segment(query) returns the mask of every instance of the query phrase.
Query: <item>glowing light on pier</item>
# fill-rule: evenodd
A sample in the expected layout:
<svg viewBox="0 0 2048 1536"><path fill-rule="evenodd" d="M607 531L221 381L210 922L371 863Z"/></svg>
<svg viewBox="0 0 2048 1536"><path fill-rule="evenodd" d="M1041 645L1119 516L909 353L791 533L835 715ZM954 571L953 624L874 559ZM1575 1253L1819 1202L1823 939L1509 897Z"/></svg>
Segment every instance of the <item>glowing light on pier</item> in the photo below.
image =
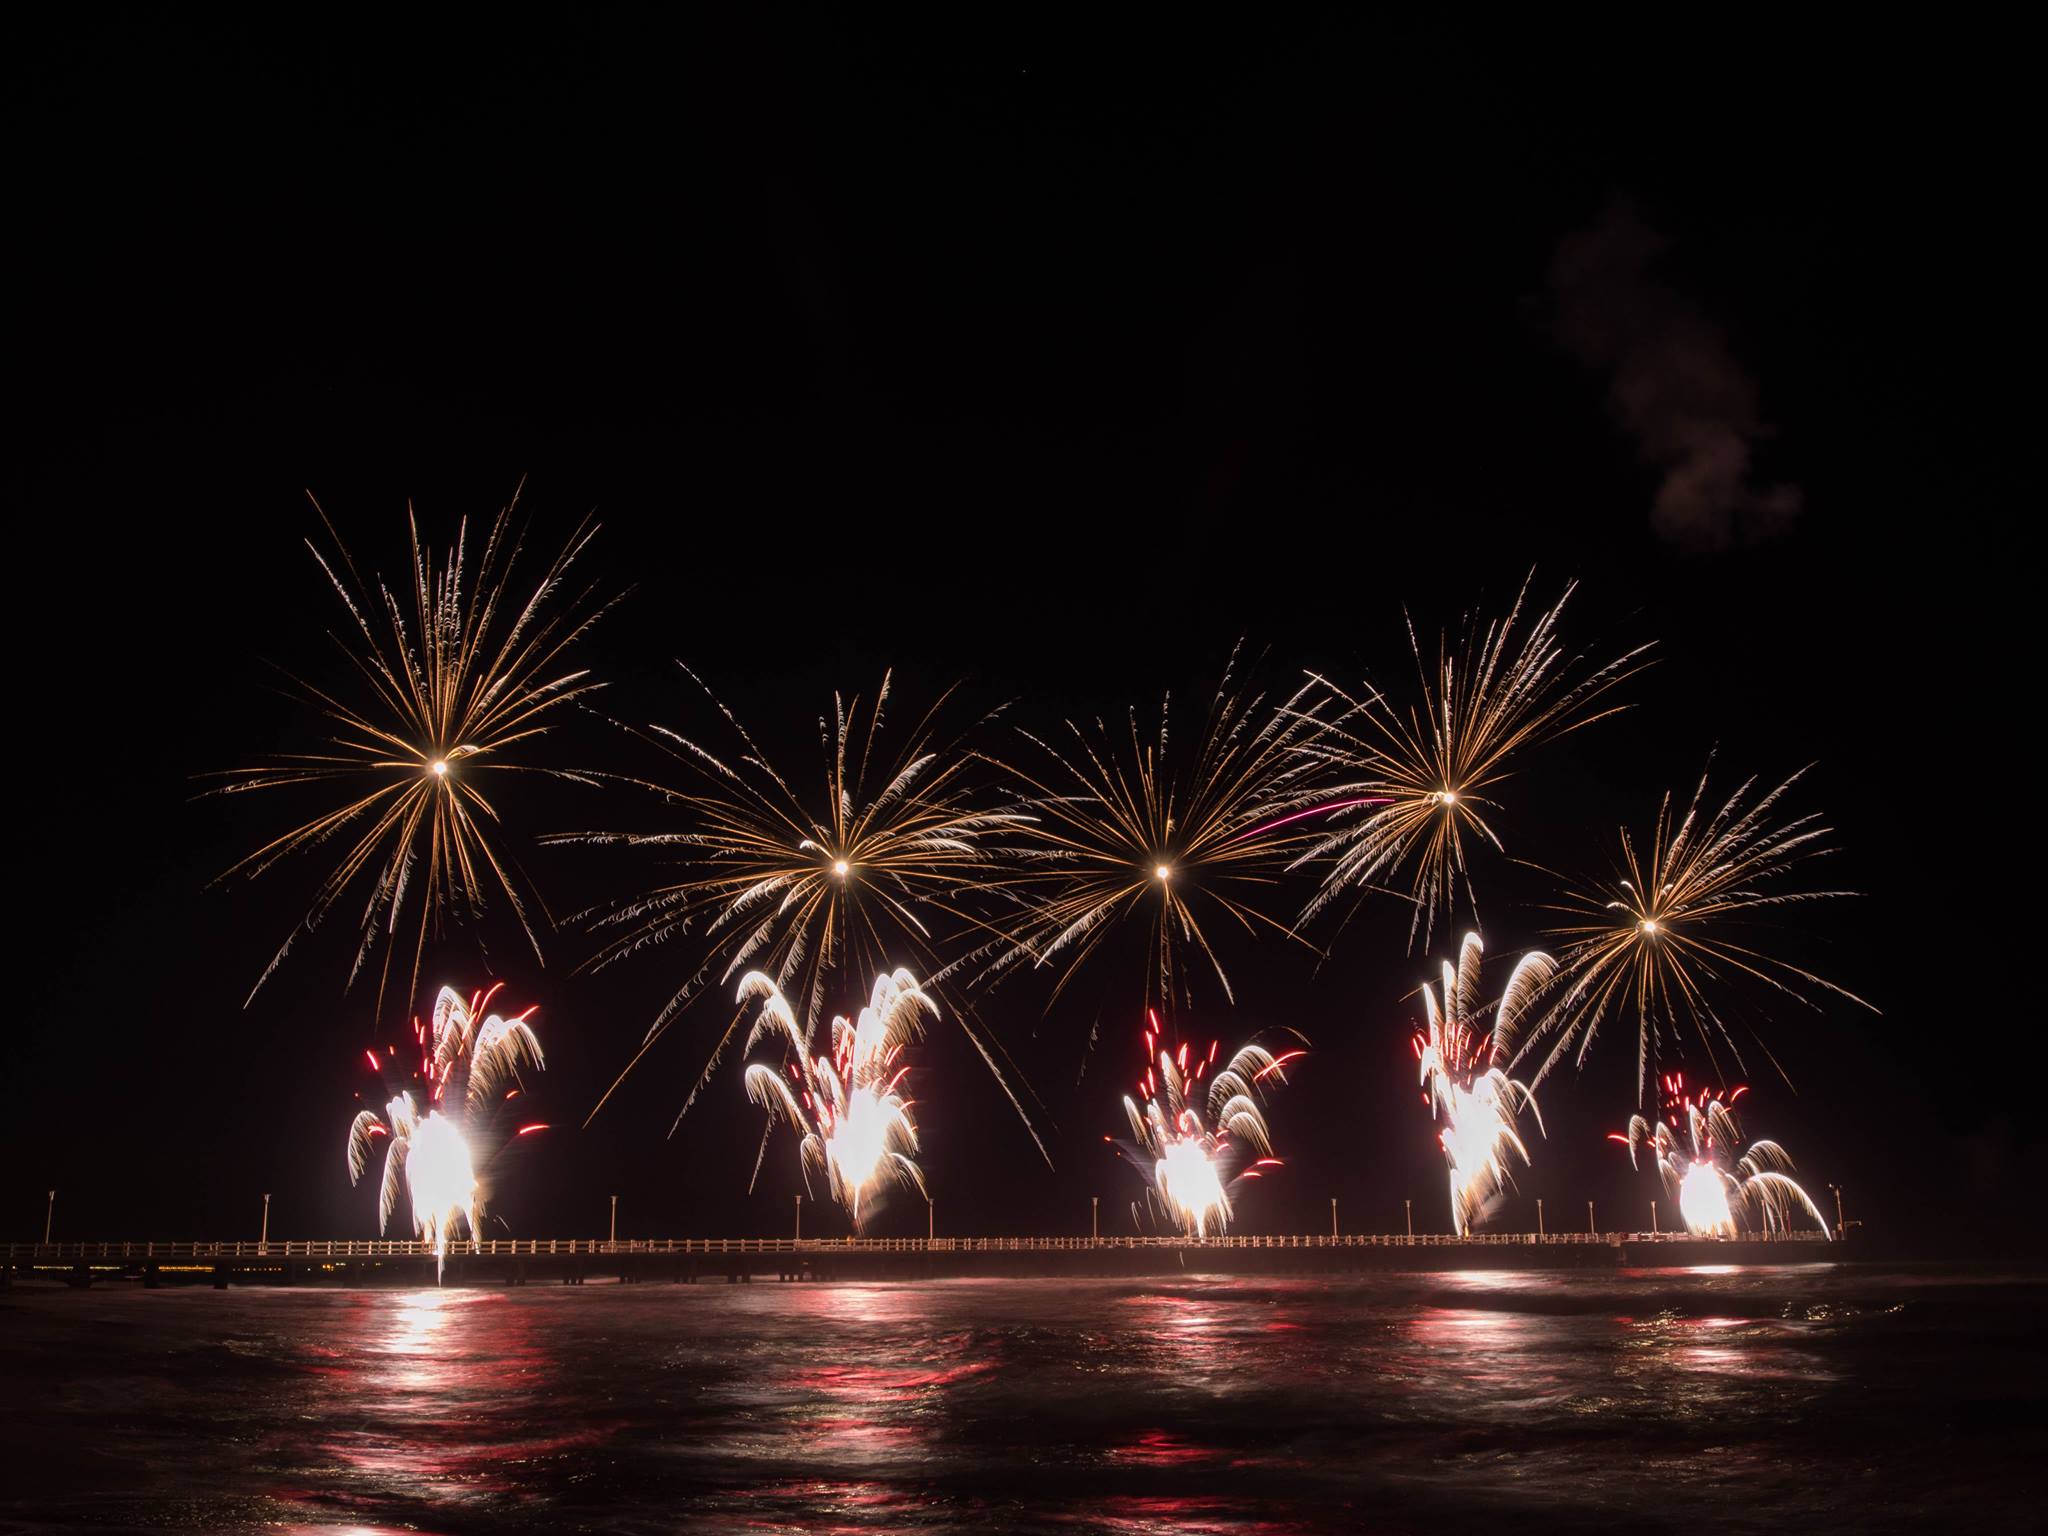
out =
<svg viewBox="0 0 2048 1536"><path fill-rule="evenodd" d="M1688 1092L1681 1072L1662 1079L1666 1100L1664 1117L1653 1123L1640 1114L1632 1116L1627 1134L1611 1133L1609 1139L1627 1146L1634 1166L1645 1145L1654 1150L1658 1171L1687 1228L1693 1235L1733 1238L1746 1226L1772 1233L1788 1231L1794 1214L1802 1210L1826 1234L1826 1219L1792 1175L1793 1161L1775 1141L1758 1140L1738 1156L1741 1134L1732 1105L1748 1090L1739 1086L1724 1097L1720 1089L1702 1088Z"/></svg>
<svg viewBox="0 0 2048 1536"><path fill-rule="evenodd" d="M1522 1018L1554 972L1551 957L1532 951L1517 963L1498 1002L1490 1031L1476 1022L1482 1010L1479 991L1483 943L1478 933L1466 934L1457 966L1442 964L1441 1001L1428 983L1421 986L1428 1026L1412 1038L1421 1082L1434 1117L1443 1124L1438 1136L1448 1162L1451 1212L1456 1235L1468 1235L1511 1181L1509 1153L1528 1165L1531 1156L1518 1128L1517 1115L1525 1108L1543 1128L1531 1089L1508 1076L1503 1064L1512 1057L1515 1034Z"/></svg>
<svg viewBox="0 0 2048 1536"><path fill-rule="evenodd" d="M1127 1095L1123 1101L1133 1136L1131 1160L1148 1179L1147 1199L1154 1217L1196 1238L1224 1234L1234 1214L1232 1195L1238 1185L1277 1165L1262 1104L1265 1094L1286 1082L1286 1067L1305 1053L1300 1048L1276 1054L1257 1042L1246 1044L1212 1077L1219 1045L1192 1056L1185 1041L1175 1050L1162 1043L1157 1013L1148 1011L1148 1029L1143 1033L1148 1068L1136 1087L1144 1103ZM1198 1085L1209 1078L1206 1097Z"/></svg>
<svg viewBox="0 0 2048 1536"><path fill-rule="evenodd" d="M841 1015L832 1019L830 1055L814 1053L811 1034L770 976L750 971L739 985L740 1004L759 998L761 1006L745 1046L749 1054L765 1039L783 1046L781 1063L753 1062L744 1074L748 1097L768 1111L771 1123L785 1119L800 1136L799 1160L807 1190L819 1176L859 1228L888 1187L901 1184L923 1191L922 1175L913 1157L919 1148L910 1105L902 1091L908 1067L902 1060L903 1046L920 1035L925 1014L937 1017L939 1009L906 968L877 976L869 1002L853 1023Z"/></svg>
<svg viewBox="0 0 2048 1536"><path fill-rule="evenodd" d="M495 1111L519 1091L499 1092L508 1081L516 1083L520 1068L543 1069L541 1047L529 1024L534 1008L510 1018L484 1012L498 988L466 998L444 986L437 997L430 1027L414 1021L413 1036L420 1055L413 1076L421 1089L418 1101L409 1087L390 1098L382 1116L366 1109L354 1117L347 1141L347 1164L352 1184L360 1182L378 1140L386 1141L379 1209L379 1231L386 1230L403 1192L417 1236L434 1248L439 1266L444 1266L449 1244L464 1229L474 1238L485 1199L469 1138L488 1133ZM518 1129L517 1138L548 1128L536 1122ZM366 1052L372 1070L384 1071L374 1052Z"/></svg>

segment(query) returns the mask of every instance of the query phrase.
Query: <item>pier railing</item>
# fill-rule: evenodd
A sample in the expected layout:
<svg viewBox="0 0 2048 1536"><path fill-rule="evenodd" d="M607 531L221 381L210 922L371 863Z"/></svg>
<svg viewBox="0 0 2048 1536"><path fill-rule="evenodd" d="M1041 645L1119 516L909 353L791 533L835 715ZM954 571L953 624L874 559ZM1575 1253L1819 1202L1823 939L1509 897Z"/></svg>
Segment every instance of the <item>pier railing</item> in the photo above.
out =
<svg viewBox="0 0 2048 1536"><path fill-rule="evenodd" d="M448 1242L447 1256L513 1257L634 1255L1015 1253L1159 1249L1199 1250L1399 1248L1498 1246L1610 1246L1711 1241L1686 1232L1618 1233L1564 1233L1394 1234L1054 1237L929 1237L590 1239L502 1238ZM436 1246L416 1240L376 1239L15 1243L5 1247L10 1264L214 1261L251 1258L324 1259L429 1258ZM1824 1232L1745 1233L1740 1242L1825 1242Z"/></svg>

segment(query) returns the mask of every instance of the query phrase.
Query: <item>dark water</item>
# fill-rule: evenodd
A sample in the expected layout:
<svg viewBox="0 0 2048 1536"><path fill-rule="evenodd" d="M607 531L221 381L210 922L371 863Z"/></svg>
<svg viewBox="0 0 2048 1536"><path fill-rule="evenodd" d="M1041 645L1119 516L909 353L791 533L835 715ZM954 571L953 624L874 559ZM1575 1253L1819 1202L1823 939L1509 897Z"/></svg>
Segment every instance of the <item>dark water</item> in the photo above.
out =
<svg viewBox="0 0 2048 1536"><path fill-rule="evenodd" d="M2045 1396L2042 1274L1846 1266L1733 1271L1383 1276L1343 1280L1018 1281L430 1291L29 1291L0 1295L0 1528L748 1532L801 1531L1177 1532L1647 1530L2043 1529L2048 1440L2033 1419Z"/></svg>

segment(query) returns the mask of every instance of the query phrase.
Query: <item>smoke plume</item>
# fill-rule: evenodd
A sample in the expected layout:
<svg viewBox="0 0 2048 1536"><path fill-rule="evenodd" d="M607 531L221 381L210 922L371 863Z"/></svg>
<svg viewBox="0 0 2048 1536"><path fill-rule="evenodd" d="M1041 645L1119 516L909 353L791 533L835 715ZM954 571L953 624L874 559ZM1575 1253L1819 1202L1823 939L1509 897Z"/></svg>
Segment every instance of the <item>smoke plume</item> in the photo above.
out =
<svg viewBox="0 0 2048 1536"><path fill-rule="evenodd" d="M1722 332L1685 297L1656 277L1654 268L1667 243L1625 206L1611 206L1596 223L1559 243L1549 280L1559 336L1582 360L1609 373L1612 408L1644 460L1664 473L1650 516L1657 533L1683 546L1709 550L1760 541L1780 532L1800 512L1801 491L1791 484L1758 485L1753 477L1752 450L1769 432L1759 415L1756 384L1734 359Z"/></svg>

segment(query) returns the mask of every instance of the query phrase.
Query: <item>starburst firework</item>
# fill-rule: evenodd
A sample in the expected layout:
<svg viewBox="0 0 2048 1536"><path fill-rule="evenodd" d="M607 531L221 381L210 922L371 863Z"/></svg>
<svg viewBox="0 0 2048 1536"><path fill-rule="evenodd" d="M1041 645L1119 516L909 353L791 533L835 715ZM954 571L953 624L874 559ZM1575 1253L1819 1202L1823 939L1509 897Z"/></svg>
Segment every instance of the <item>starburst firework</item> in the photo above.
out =
<svg viewBox="0 0 2048 1536"><path fill-rule="evenodd" d="M520 760L561 711L601 686L567 661L570 649L609 604L593 604L593 589L560 598L572 563L596 533L593 523L582 523L521 602L511 586L520 551L515 499L492 523L477 566L466 567L468 522L439 566L411 516L409 578L396 592L380 578L366 584L322 511L333 551L307 546L348 612L351 627L331 636L352 667L353 687L326 688L287 674L297 695L318 713L326 737L324 750L277 755L257 766L221 771L213 795L313 786L338 792L340 803L259 847L217 878L255 877L285 857L339 839L346 851L316 889L312 903L251 988L252 1000L304 932L310 932L352 887L367 888L349 984L357 979L381 937L386 941L378 984L379 1014L408 906L416 910L405 995L414 993L427 938L448 917L476 919L489 896L502 894L537 958L547 912L507 847L498 804L484 792L493 775L538 774L588 784L590 774Z"/></svg>
<svg viewBox="0 0 2048 1536"><path fill-rule="evenodd" d="M819 723L826 764L820 793L808 799L774 766L737 719L685 668L693 683L707 694L736 740L730 760L665 726L642 733L692 772L688 789L631 781L660 795L688 819L681 829L650 832L591 832L553 840L619 844L665 851L681 865L680 876L589 918L607 938L600 965L693 932L703 938L702 957L664 1005L606 1099L694 997L746 970L759 970L795 1003L805 1028L817 1026L828 994L849 975L884 972L909 958L927 975L944 976L940 945L987 926L962 895L987 884L996 866L992 840L1021 823L1019 813L976 804L964 772L969 760L935 724L951 690L926 712L895 755L879 745L891 684L886 672L871 707L835 695L832 717ZM1021 1081L1000 1045L965 1009L953 1014L1030 1129L1015 1083ZM724 1026L678 1117L694 1104L744 1018L743 1010Z"/></svg>
<svg viewBox="0 0 2048 1536"><path fill-rule="evenodd" d="M1831 852L1816 814L1775 822L1771 813L1805 770L1746 805L1757 780L1746 780L1716 811L1706 809L1707 778L1703 775L1682 815L1674 819L1672 797L1664 796L1647 851L1621 830L1621 866L1614 880L1570 892L1550 909L1571 919L1550 930L1558 943L1559 977L1537 1034L1556 1033L1556 1040L1537 1075L1537 1082L1576 1044L1580 1064L1608 1016L1634 1011L1638 1034L1638 1092L1645 1090L1656 1067L1661 1030L1676 1034L1689 1027L1712 1061L1717 1043L1725 1044L1740 1067L1742 1052L1709 993L1745 979L1814 1008L1816 990L1833 993L1867 1008L1872 1006L1838 986L1736 938L1741 924L1775 907L1852 894L1841 890L1785 890L1781 884L1796 864Z"/></svg>
<svg viewBox="0 0 2048 1536"><path fill-rule="evenodd" d="M1508 615L1479 629L1473 623L1456 649L1440 636L1433 673L1411 620L1408 632L1419 684L1417 701L1404 710L1369 683L1360 697L1317 677L1341 702L1342 712L1301 746L1338 780L1321 792L1340 821L1294 862L1330 861L1321 887L1302 915L1312 917L1348 892L1358 898L1406 875L1413 912L1409 942L1429 943L1437 916L1453 917L1460 886L1476 919L1477 909L1467 865L1467 841L1503 847L1491 818L1499 811L1498 790L1530 748L1609 716L1625 706L1593 707L1604 694L1640 668L1646 645L1590 670L1564 650L1556 631L1574 586L1520 630L1530 582L1526 579Z"/></svg>
<svg viewBox="0 0 2048 1536"><path fill-rule="evenodd" d="M1002 886L1020 909L1007 937L986 947L981 980L989 983L1024 965L1058 969L1048 1009L1112 935L1141 924L1146 947L1142 1004L1169 1014L1191 1000L1190 969L1211 970L1226 999L1234 1000L1230 977L1208 930L1222 921L1246 933L1292 934L1255 904L1278 883L1289 852L1315 835L1291 813L1297 781L1315 765L1294 749L1320 729L1312 710L1297 709L1300 696L1270 711L1262 694L1237 689L1234 657L1191 744L1175 751L1169 734L1170 698L1162 702L1155 733L1132 710L1123 729L1069 720L1062 747L1024 732L1046 762L1031 769L1006 760L996 764L1016 782L1031 820Z"/></svg>

